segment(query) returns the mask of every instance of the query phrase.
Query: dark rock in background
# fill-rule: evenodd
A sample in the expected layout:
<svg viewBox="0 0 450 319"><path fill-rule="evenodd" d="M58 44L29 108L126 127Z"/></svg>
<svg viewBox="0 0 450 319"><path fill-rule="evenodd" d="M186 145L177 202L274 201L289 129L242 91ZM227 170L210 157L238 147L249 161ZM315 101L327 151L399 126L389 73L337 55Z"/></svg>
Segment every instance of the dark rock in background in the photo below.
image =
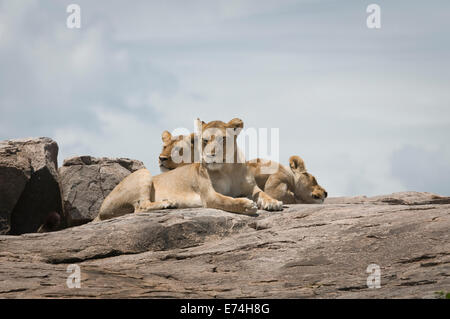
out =
<svg viewBox="0 0 450 319"><path fill-rule="evenodd" d="M95 218L105 197L109 194L118 183L131 173L144 167L143 163L139 161L123 158L97 158L89 156L79 156L71 158L65 160L62 167L59 168L60 182L63 195L63 204L68 226L74 226L89 222Z"/></svg>
<svg viewBox="0 0 450 319"><path fill-rule="evenodd" d="M0 234L16 235L26 233L52 231L89 222L95 218L104 199L120 181L131 173L144 167L143 162L122 158L97 158L89 156L79 156L65 160L58 173L57 164L58 144L49 138L30 138L0 141Z"/></svg>
<svg viewBox="0 0 450 319"><path fill-rule="evenodd" d="M0 142L0 234L6 234L10 231L11 225L11 214L24 189L26 184L29 180L31 175L31 167L28 159L20 154L19 148L13 144L9 144L6 140L5 141Z"/></svg>
<svg viewBox="0 0 450 319"><path fill-rule="evenodd" d="M54 212L62 215L61 196L58 181L57 164L58 146L56 142L49 138L36 138L9 140L0 142L0 233L17 234L36 232L43 223L49 213Z"/></svg>

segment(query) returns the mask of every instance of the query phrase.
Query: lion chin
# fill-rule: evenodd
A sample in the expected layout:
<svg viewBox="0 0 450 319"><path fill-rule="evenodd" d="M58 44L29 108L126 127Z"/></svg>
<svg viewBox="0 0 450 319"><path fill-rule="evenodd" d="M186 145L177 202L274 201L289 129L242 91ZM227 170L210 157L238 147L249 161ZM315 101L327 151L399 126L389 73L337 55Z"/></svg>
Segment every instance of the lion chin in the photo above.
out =
<svg viewBox="0 0 450 319"><path fill-rule="evenodd" d="M223 163L219 163L215 161L210 161L204 160L204 164L207 169L212 171L221 170L223 167Z"/></svg>
<svg viewBox="0 0 450 319"><path fill-rule="evenodd" d="M170 171L171 169L168 168L163 165L160 165L159 167L161 172L163 173L166 172Z"/></svg>
<svg viewBox="0 0 450 319"><path fill-rule="evenodd" d="M323 204L324 200L325 199L314 199L313 202L313 204ZM303 203L305 202L301 202L299 203Z"/></svg>

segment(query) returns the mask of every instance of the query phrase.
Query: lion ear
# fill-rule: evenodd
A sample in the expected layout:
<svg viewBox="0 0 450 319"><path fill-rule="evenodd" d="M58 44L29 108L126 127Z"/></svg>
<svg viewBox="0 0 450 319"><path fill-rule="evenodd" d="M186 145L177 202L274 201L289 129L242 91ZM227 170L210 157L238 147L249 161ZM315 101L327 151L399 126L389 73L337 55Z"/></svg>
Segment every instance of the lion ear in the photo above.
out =
<svg viewBox="0 0 450 319"><path fill-rule="evenodd" d="M229 128L238 129L238 128L242 129L244 125L243 121L242 120L238 118L233 118L235 119L230 120L227 124Z"/></svg>
<svg viewBox="0 0 450 319"><path fill-rule="evenodd" d="M170 142L172 138L172 136L170 132L166 131L165 130L162 134L162 140L164 144L166 144Z"/></svg>
<svg viewBox="0 0 450 319"><path fill-rule="evenodd" d="M289 163L291 170L299 172L306 172L306 170L304 162L302 158L298 156L291 156L289 160Z"/></svg>

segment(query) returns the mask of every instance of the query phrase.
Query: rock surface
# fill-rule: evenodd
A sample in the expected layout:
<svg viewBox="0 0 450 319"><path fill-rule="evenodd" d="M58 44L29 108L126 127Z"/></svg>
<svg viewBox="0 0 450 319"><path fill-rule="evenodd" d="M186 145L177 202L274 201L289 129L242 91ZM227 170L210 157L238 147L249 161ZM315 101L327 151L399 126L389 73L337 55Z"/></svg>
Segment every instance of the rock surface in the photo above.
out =
<svg viewBox="0 0 450 319"><path fill-rule="evenodd" d="M62 167L59 170L61 187L62 187L64 209L67 220L67 226L73 226L82 224L93 220L97 215L101 205L104 199L120 181L133 172L144 167L142 162L125 158L97 158L89 156L80 156L71 158L65 160Z"/></svg>
<svg viewBox="0 0 450 319"><path fill-rule="evenodd" d="M57 143L49 138L32 138L28 139L19 139L0 142L0 234L18 234L35 232L43 222L48 214L52 212L62 213L60 188L58 183L57 162L58 147Z"/></svg>
<svg viewBox="0 0 450 319"><path fill-rule="evenodd" d="M244 298L248 297L269 298L437 298L437 291L450 291L450 198L426 193L407 192L369 198L332 198L322 205L290 205L281 212L260 212L258 217L244 216L211 209L179 209L135 214L97 223L91 223L51 233L14 236L0 236L0 297L15 298L56 297L66 298L81 297L104 298L148 297L171 298ZM66 285L68 264L78 264L81 271L81 288L69 289ZM369 289L367 285L367 268L369 264L378 264L381 270L381 288Z"/></svg>

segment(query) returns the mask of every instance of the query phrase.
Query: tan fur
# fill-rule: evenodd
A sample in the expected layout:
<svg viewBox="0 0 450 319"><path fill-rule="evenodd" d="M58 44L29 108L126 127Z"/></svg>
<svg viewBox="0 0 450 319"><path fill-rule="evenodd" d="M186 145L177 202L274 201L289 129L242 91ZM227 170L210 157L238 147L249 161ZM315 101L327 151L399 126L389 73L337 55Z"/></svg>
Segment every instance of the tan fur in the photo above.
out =
<svg viewBox="0 0 450 319"><path fill-rule="evenodd" d="M273 198L283 202L284 204L303 203L322 203L327 196L327 192L318 184L316 178L306 171L304 161L298 156L291 156L289 160L290 165L289 168L275 162L262 159L255 159L247 162L248 165L260 189ZM179 163L173 163L171 156L173 148L179 141L184 141L180 145L186 147L191 147L192 162L193 160L194 147L193 143L194 139L194 134L187 136L180 135L172 138L174 140L165 142L165 137L171 137L171 135L167 135L168 131L164 131L162 137L164 144L161 156L167 157L167 164L164 169L172 169L187 164L183 162ZM276 167L276 172L265 173L263 168ZM187 146L188 141L192 141L191 145Z"/></svg>
<svg viewBox="0 0 450 319"><path fill-rule="evenodd" d="M291 156L289 160L290 167L288 168L276 162L266 160L258 159L247 162L253 173L258 186L262 189L270 196L281 201L285 204L306 203L314 203L318 204L322 203L327 196L327 192L318 184L316 178L306 171L304 161L298 156ZM274 173L270 174L264 173L263 168L272 165L278 165L278 170Z"/></svg>
<svg viewBox="0 0 450 319"><path fill-rule="evenodd" d="M164 131L161 136L163 143L163 147L158 159L161 172L165 172L176 168L183 165L194 163L194 144L195 134L193 133L187 136L181 135L177 136L173 136L169 131ZM176 162L172 159L172 153L176 148L180 149L178 153L182 156L188 157L186 161ZM183 151L190 149L190 154L183 154Z"/></svg>
<svg viewBox="0 0 450 319"><path fill-rule="evenodd" d="M236 213L252 215L256 213L257 208L269 210L282 210L282 202L276 200L267 195L259 188L251 171L246 163L220 163L219 159L213 151L205 151L220 140L219 135L223 136L227 135L227 129L238 129L243 127L243 122L238 119L234 119L227 123L216 121L207 123L201 122L199 134L202 138L203 150L201 154L201 162L187 165L181 165L177 168L153 177L147 169L141 169L131 174L115 187L111 193L106 197L97 216L96 221L108 219L129 213L176 207L203 207L214 208ZM236 136L234 136L234 157L238 156L236 141ZM216 129L216 135L208 136L209 129Z"/></svg>

